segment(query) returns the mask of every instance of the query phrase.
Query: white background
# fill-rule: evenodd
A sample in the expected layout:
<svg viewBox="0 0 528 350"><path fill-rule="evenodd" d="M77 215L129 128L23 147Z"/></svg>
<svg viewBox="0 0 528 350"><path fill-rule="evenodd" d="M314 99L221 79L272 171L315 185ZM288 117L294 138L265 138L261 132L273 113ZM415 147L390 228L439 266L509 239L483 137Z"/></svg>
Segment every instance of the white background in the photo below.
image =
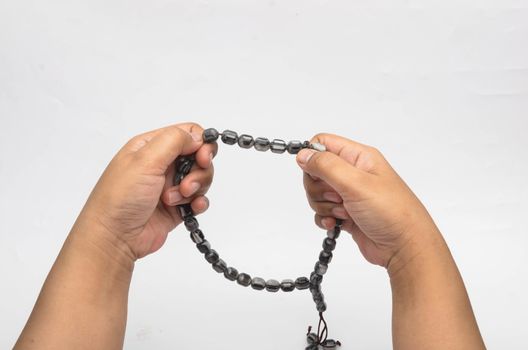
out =
<svg viewBox="0 0 528 350"><path fill-rule="evenodd" d="M167 0L53 1L0 0L0 310L0 348L11 348L25 323L45 277L88 194L113 154L134 134L188 119L219 130L230 129L268 138L305 139L320 131L334 132L380 148L430 210L444 234L463 274L483 336L490 349L527 349L528 236L525 220L527 215L528 4L525 0L341 1L171 1ZM303 349L306 326L318 321L309 293L272 294L244 289L214 273L193 246L182 226L173 232L163 250L138 262L131 287L126 349ZM210 209L200 220L209 239L229 264L266 278L292 278L310 273L324 233L315 227L302 187L301 174L292 156L259 153L220 145ZM387 349L391 347L391 304L389 282L384 269L365 263L350 236L342 236L324 284L331 335L343 341L343 349Z"/></svg>

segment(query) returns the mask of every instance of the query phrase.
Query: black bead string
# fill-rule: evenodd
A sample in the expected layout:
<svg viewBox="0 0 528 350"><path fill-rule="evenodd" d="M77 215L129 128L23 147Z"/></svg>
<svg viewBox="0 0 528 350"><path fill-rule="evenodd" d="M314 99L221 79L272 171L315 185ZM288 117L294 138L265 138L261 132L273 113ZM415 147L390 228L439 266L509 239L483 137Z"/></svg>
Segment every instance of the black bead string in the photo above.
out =
<svg viewBox="0 0 528 350"><path fill-rule="evenodd" d="M323 276L327 271L328 265L332 259L337 240L341 231L342 220L336 218L336 224L333 229L327 231L327 236L323 241L322 250L309 278L305 277L299 277L295 280L285 279L280 282L274 279L265 280L259 277L252 277L246 273L239 273L237 269L226 264L206 239L192 210L190 204L177 205L181 217L190 235L191 240L195 243L198 250L203 253L206 261L210 263L215 271L224 275L227 280L235 281L240 285L246 287L250 286L256 290L265 290L269 292L290 292L296 289L300 290L309 289L319 315L319 321L317 333L311 333L312 326L308 328L307 338L308 346L305 350L331 349L341 346L341 342L331 339L327 339L328 333L328 327L323 315L327 308L321 288ZM260 137L254 138L248 134L238 135L235 131L227 130L219 133L214 127L203 131L203 139L205 143L214 143L220 138L223 143L230 145L238 144L242 148L248 149L253 147L258 151L264 152L269 150L274 153L285 153L296 154L305 147L319 151L326 151L325 146L317 143L303 142L295 140L287 143L283 140L277 139L270 141L266 138ZM179 156L175 163L175 173L173 181L175 186L180 184L184 177L189 174L195 161L194 155Z"/></svg>

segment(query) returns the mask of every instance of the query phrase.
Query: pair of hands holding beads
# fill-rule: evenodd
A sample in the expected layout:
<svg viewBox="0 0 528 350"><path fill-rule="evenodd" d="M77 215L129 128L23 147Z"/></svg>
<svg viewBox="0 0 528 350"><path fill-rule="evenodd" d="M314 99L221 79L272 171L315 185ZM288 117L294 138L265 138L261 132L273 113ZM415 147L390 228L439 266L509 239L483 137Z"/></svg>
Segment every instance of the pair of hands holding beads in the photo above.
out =
<svg viewBox="0 0 528 350"><path fill-rule="evenodd" d="M194 212L198 215L208 209L209 201L205 195L213 179L214 169L213 160L218 148L216 143L204 143L202 139L203 127L193 123L183 123L145 133L134 137L118 152L105 171L89 199L78 222L79 226L85 218L100 225L100 231L121 240L132 262L158 250L166 240L168 233L182 222L175 205L190 203ZM304 174L304 185L309 203L315 213L315 224L324 229L331 229L335 224L335 218L344 219L343 229L350 233L369 262L387 267L394 256L412 238L416 225L434 225L419 201L394 171L378 150L336 135L318 133L310 142L325 144L328 152L319 152L309 149L302 150L297 156L297 161ZM173 186L174 161L177 156L196 153L196 164L179 186Z"/></svg>
<svg viewBox="0 0 528 350"><path fill-rule="evenodd" d="M122 349L126 325L128 293L135 261L160 249L173 229L182 223L177 205L190 203L193 212L198 215L207 210L209 203L206 194L212 182L214 173L213 160L217 152L217 143L204 143L202 126L194 123L181 123L141 134L128 141L110 162L92 192L69 234L46 280L30 317L16 344L14 349ZM343 220L342 229L349 232L368 262L386 267L390 279L393 302L393 349L485 349L461 276L442 236L425 208L377 149L331 134L317 134L310 141L326 146L325 153L306 148L296 154L296 160L303 173L303 181L309 204L315 213L315 224L324 229L332 229L336 218ZM173 186L174 162L179 155L195 154L195 161L190 173L177 186Z"/></svg>

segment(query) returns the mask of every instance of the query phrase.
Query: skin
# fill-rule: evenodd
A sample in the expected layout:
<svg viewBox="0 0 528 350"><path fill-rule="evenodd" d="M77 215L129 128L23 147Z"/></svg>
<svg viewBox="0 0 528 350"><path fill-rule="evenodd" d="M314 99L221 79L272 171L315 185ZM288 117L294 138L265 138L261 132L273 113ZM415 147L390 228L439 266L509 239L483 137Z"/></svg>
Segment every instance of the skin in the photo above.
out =
<svg viewBox="0 0 528 350"><path fill-rule="evenodd" d="M122 349L126 324L128 293L135 261L160 249L169 234L181 221L175 205L189 202L197 215L208 208L208 200L204 195L211 184L214 171L212 160L217 151L217 144L203 144L201 137L202 129L198 124L184 123L153 131L134 137L115 156L96 185L67 238L45 282L32 313L16 344L14 349ZM485 349L462 279L446 244L425 208L377 150L336 135L319 134L311 140L326 145L328 152L302 151L297 155L297 161L304 174L304 184L310 206L314 209L316 225L329 230L338 218L344 219L343 229L350 233L366 260L386 268L390 279L393 297L393 349ZM197 163L178 187L172 186L173 164L178 155L195 153Z"/></svg>
<svg viewBox="0 0 528 350"><path fill-rule="evenodd" d="M134 137L120 150L107 167L91 194L67 238L45 282L29 319L14 348L19 349L122 349L126 323L128 293L135 261L158 250L164 243L168 235L181 221L175 205L190 202L194 212L199 215L208 208L208 200L204 195L211 184L213 173L212 158L216 153L217 145L204 145L201 139L202 128L196 124L185 123L153 131ZM196 153L196 166L177 188L171 185L174 172L172 164L178 155ZM200 188L192 186L196 182Z"/></svg>
<svg viewBox="0 0 528 350"><path fill-rule="evenodd" d="M318 134L310 141L325 144L328 151L321 153L310 150L302 150L297 157L297 162L304 171L304 184L310 205L315 212L315 223L322 228L329 229L334 226L336 217L344 220L343 229L351 234L366 260L386 268L391 283L393 302L393 348L397 350L410 349L485 349L461 275L440 232L425 208L378 150L336 135Z"/></svg>

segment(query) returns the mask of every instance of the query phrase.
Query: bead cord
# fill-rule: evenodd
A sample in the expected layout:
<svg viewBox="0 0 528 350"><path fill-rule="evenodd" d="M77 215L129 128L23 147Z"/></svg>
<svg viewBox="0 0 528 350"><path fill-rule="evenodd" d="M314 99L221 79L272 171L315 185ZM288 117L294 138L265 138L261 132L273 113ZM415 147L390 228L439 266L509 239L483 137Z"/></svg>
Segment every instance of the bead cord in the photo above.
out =
<svg viewBox="0 0 528 350"><path fill-rule="evenodd" d="M296 289L300 290L309 289L319 315L319 321L317 334L311 332L312 327L310 326L307 333L308 349L331 349L341 346L341 342L328 339L328 327L323 315L327 308L321 288L323 277L333 256L333 251L336 246L336 240L340 235L342 223L342 219L336 219L336 223L333 229L327 231L327 236L323 241L322 250L309 278L303 276L296 279L285 279L280 282L274 279L265 280L260 277L255 277L243 272L239 273L237 269L227 265L217 252L213 249L203 233L189 203L176 206L190 236L199 251L204 254L205 259L217 273L223 273L225 278L231 281L235 281L240 285L246 287L250 286L256 290L265 290L272 293L280 291L290 292ZM247 149L253 147L258 151L270 151L274 153L285 153L296 154L302 149L308 148L321 152L326 151L325 145L317 143L303 142L295 140L287 143L283 140L277 139L270 140L262 137L255 138L246 134L239 135L235 131L225 130L221 133L213 128L203 130L203 142L208 143L213 143L220 139L224 144L231 145L237 144L242 148ZM195 155L178 156L175 162L175 171L173 182L175 186L179 185L185 176L189 174L195 162Z"/></svg>

